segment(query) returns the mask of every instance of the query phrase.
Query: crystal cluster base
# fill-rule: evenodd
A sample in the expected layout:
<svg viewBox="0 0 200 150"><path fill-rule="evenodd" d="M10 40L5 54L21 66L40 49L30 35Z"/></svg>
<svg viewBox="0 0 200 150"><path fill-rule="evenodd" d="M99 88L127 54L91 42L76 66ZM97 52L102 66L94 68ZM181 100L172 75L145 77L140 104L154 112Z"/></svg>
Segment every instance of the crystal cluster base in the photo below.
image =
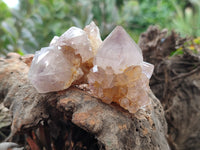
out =
<svg viewBox="0 0 200 150"><path fill-rule="evenodd" d="M99 98L104 102L109 104L113 102L117 103L122 107L128 110L129 112L134 113L138 111L141 107L144 107L150 103L147 93L149 89L149 80L146 75L142 73L142 68L139 66L129 66L124 72L119 74L115 74L111 67L109 67L105 70L97 66L95 72L91 71L88 75L89 88L93 93L95 96Z"/></svg>
<svg viewBox="0 0 200 150"><path fill-rule="evenodd" d="M83 83L89 83L89 88L93 95L99 98L104 102L108 104L115 102L131 113L135 113L140 109L150 104L150 101L148 97L149 84L149 80L153 72L154 67L153 65L143 61L142 51L122 27L118 26L110 33L106 39L102 42L98 27L92 22L84 28L84 30L76 27L72 27L59 37L55 36L48 47L42 49L36 53L32 62L29 73L29 77L30 81L39 93L45 93L62 90L66 89L72 85Z"/></svg>
<svg viewBox="0 0 200 150"><path fill-rule="evenodd" d="M148 97L149 83L149 78L151 77L153 70L153 65L149 64L150 63L143 62L142 54L140 49L137 45L126 32L122 27L118 26L113 30L110 34L103 42L98 50L93 62L94 66L90 71L88 75L88 79L89 87L92 91L93 95L99 98L104 102L109 104L113 102L118 103L122 107L132 113L136 112L141 108L151 103Z"/></svg>

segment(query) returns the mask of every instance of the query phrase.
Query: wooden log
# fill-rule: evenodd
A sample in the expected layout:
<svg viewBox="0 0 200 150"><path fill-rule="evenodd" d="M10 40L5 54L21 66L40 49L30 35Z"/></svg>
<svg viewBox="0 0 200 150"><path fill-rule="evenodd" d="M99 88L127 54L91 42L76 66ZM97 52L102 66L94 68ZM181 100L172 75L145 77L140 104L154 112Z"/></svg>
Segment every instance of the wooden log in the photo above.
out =
<svg viewBox="0 0 200 150"><path fill-rule="evenodd" d="M155 65L155 70L150 82L150 86L155 95L158 97L164 107L166 118L168 125L168 140L171 148L175 150L190 150L188 149L196 150L200 149L200 109L200 59L200 48L198 44L193 42L193 46L195 46L196 52L188 48L190 45L185 43L186 39L181 38L178 34L174 32L168 33L166 29L162 30L157 29L159 28L151 25L146 32L142 34L140 38L139 45L142 48L145 61L149 62ZM179 48L179 54L172 57L170 54ZM189 39L189 44L194 40Z"/></svg>
<svg viewBox="0 0 200 150"><path fill-rule="evenodd" d="M71 87L67 90L45 94L38 93L28 80L27 75L29 68L23 61L30 62L32 58L27 58L25 59L14 53L10 53L6 58L0 58L0 96L5 106L9 108L12 115L11 133L9 139L15 135L20 134L25 134L32 137L33 141L29 138L28 139L30 143L37 143L41 148L44 147L47 149L72 149L79 145L83 149L104 149L109 150L113 149L122 150L168 150L169 146L166 139L167 129L167 124L164 115L163 109L158 99L149 90L149 97L151 101L151 104L148 108L139 110L136 114L132 114L115 104L107 105L100 100L91 96L88 91L75 87Z"/></svg>

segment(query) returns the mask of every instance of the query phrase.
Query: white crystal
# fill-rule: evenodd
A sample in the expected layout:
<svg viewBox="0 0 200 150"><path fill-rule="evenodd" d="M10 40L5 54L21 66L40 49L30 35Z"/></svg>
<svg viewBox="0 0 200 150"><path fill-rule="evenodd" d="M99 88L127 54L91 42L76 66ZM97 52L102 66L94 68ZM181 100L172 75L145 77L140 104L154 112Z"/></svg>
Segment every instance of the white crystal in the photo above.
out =
<svg viewBox="0 0 200 150"><path fill-rule="evenodd" d="M35 54L34 58L31 65L28 77L30 81L39 93L44 93L63 90L67 88L73 84L77 84L81 82L86 82L87 80L86 76L89 71L93 66L92 61L93 61L94 53L98 47L99 43L101 41L98 28L94 23L92 23L86 27L86 31L76 27L71 27L63 34L60 37L56 36L53 38L49 46L50 47L43 48ZM98 39L96 42L92 40Z"/></svg>
<svg viewBox="0 0 200 150"><path fill-rule="evenodd" d="M73 68L74 67L71 62L67 59L66 58L62 51L57 49L56 47L46 47L37 52L36 53L32 61L32 62L28 76L31 83L32 83L39 93L45 93L49 92L62 90L68 87L72 84L73 80L72 80L74 75ZM78 69L76 72L80 72L82 71Z"/></svg>
<svg viewBox="0 0 200 150"><path fill-rule="evenodd" d="M80 54L83 63L89 60L89 59L93 58L94 54L93 53L90 49L91 49L91 45L87 35L85 31L79 28L75 27L71 27L63 34L58 38L60 39L56 39L56 42L53 42L49 45L52 46L58 46L68 49L66 48L70 48L70 47L74 49L75 54Z"/></svg>
<svg viewBox="0 0 200 150"><path fill-rule="evenodd" d="M118 26L113 30L110 34L103 42L98 50L97 54L94 59L94 67L90 71L88 75L88 81L90 89L94 96L98 97L104 102L109 104L113 102L118 103L122 107L126 109L131 113L137 112L141 108L143 108L151 103L148 97L149 83L149 78L151 77L153 70L153 65L149 64L150 63L143 62L143 58L142 53L140 49L137 45L126 32L122 27Z"/></svg>
<svg viewBox="0 0 200 150"><path fill-rule="evenodd" d="M50 45L50 46L55 44L59 38L58 36L54 36L49 45Z"/></svg>
<svg viewBox="0 0 200 150"><path fill-rule="evenodd" d="M93 69L93 72L98 72L98 69L96 64L92 69Z"/></svg>
<svg viewBox="0 0 200 150"><path fill-rule="evenodd" d="M141 65L143 61L142 53L141 50L128 34L126 32L122 27L118 26L109 34L109 35L103 42L99 49L98 50L97 54L94 60L94 65L100 66L101 68L106 69L106 67L112 67L115 73L121 73L128 67L134 65Z"/></svg>
<svg viewBox="0 0 200 150"><path fill-rule="evenodd" d="M153 73L154 67L155 66L151 64L146 62L143 62L142 65L142 72L146 75L148 79L150 79Z"/></svg>
<svg viewBox="0 0 200 150"><path fill-rule="evenodd" d="M91 44L94 55L95 54L97 53L97 49L98 49L102 42L100 35L99 29L93 21L91 23L84 28L84 30L87 34Z"/></svg>

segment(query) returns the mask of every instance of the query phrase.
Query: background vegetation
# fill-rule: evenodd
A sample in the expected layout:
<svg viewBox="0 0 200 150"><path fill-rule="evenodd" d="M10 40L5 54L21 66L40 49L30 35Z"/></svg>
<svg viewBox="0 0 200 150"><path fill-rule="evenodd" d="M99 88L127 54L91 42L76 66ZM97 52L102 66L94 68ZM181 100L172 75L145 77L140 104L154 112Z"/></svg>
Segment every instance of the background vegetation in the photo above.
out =
<svg viewBox="0 0 200 150"><path fill-rule="evenodd" d="M21 54L28 53L33 53L43 47L47 46L51 39L56 35L60 35L70 27L75 26L82 28L93 20L94 20L99 27L103 38L117 25L122 25L127 30L134 40L138 41L139 35L146 30L149 25L157 25L161 28L167 28L171 30L174 29L182 35L187 36L200 37L200 0L186 0L182 1L176 0L47 0L19 0L19 4L18 8L12 9L8 8L6 4L0 0L0 53L5 54L11 51L17 52Z"/></svg>

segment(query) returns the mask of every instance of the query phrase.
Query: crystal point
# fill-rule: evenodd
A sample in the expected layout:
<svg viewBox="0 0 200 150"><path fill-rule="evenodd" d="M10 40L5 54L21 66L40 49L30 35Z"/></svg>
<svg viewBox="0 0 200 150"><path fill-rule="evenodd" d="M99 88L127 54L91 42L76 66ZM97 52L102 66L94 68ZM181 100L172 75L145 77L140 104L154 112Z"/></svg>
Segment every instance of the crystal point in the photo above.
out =
<svg viewBox="0 0 200 150"><path fill-rule="evenodd" d="M121 26L117 26L103 42L100 46L98 50L97 54L94 59L94 67L89 71L88 78L89 86L94 95L101 99L104 102L109 104L113 102L117 103L122 107L126 109L131 113L136 113L139 109L144 107L150 103L147 92L149 89L149 78L151 77L153 70L153 65L149 64L150 63L143 62L143 58L141 50L137 45Z"/></svg>
<svg viewBox="0 0 200 150"><path fill-rule="evenodd" d="M93 21L91 23L84 28L84 30L87 34L92 46L93 53L96 54L97 52L97 50L102 42L100 35L100 33L99 29Z"/></svg>
<svg viewBox="0 0 200 150"><path fill-rule="evenodd" d="M148 79L150 79L153 73L154 67L155 66L151 64L146 62L143 62L142 66L142 70L145 75L146 75Z"/></svg>
<svg viewBox="0 0 200 150"><path fill-rule="evenodd" d="M59 46L63 48L64 49L69 49L69 47L73 49L75 53L75 54L80 55L83 63L90 60L94 55L92 51L91 45L89 41L88 37L85 31L79 28L75 27L71 27L57 39L53 40L52 44L49 45L52 46Z"/></svg>
<svg viewBox="0 0 200 150"><path fill-rule="evenodd" d="M104 69L106 69L106 67L111 66L115 72L115 73L119 73L123 72L123 70L132 65L141 65L141 64L143 61L141 50L137 45L132 39L121 26L117 26L109 35L103 42L99 48L96 56L94 60L94 65L96 65L101 67Z"/></svg>
<svg viewBox="0 0 200 150"><path fill-rule="evenodd" d="M104 102L108 104L113 102L117 103L122 107L131 113L135 113L140 109L150 104L150 101L148 97L149 84L149 80L153 72L154 67L153 65L143 61L142 51L121 26L117 26L102 43L99 30L93 21L92 22L82 30L76 27L72 27L59 37L55 36L48 47L43 48L35 54L30 69L28 77L30 81L39 93L44 93L63 90L75 84L84 83L89 82L89 87L94 96L98 97Z"/></svg>

